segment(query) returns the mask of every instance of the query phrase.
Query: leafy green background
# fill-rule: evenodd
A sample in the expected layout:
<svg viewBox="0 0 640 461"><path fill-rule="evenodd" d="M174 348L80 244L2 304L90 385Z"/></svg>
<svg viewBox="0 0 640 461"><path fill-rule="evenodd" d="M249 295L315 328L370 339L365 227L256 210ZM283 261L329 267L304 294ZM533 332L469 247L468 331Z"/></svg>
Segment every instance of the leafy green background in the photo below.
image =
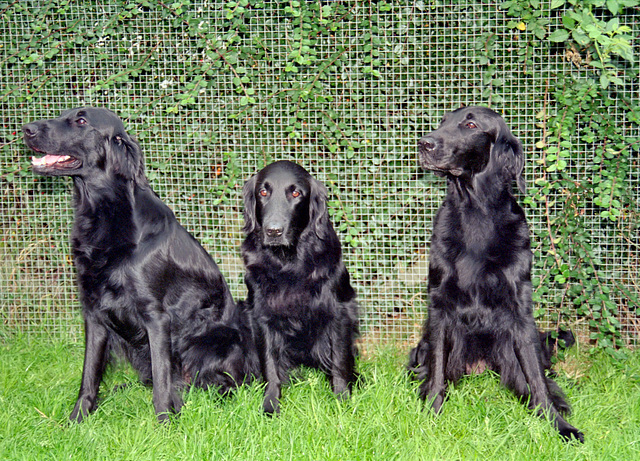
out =
<svg viewBox="0 0 640 461"><path fill-rule="evenodd" d="M183 223L219 261L236 297L244 296L239 248L241 240L241 186L258 168L275 159L295 159L330 188L330 212L345 247L345 258L361 300L364 345L386 341L414 343L426 312L425 284L431 221L444 192L444 180L420 171L416 161L418 137L434 128L443 114L462 105L484 104L500 112L526 147L528 195L520 195L530 221L535 255L534 274L536 313L543 328L565 323L578 332L582 342L615 354L637 343L640 322L638 278L639 121L637 45L638 0L462 2L244 1L108 2L56 0L0 2L0 118L0 181L2 185L0 261L0 335L19 330L34 335L81 331L68 244L71 218L70 181L32 176L19 128L33 119L54 117L64 108L86 105L106 106L119 113L144 149L150 182Z"/></svg>

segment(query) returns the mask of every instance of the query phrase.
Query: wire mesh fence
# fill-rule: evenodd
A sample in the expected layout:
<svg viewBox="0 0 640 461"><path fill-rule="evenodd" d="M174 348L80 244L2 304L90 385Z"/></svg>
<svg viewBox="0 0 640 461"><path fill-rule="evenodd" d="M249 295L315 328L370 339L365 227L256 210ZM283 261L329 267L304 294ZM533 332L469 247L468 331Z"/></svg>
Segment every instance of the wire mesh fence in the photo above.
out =
<svg viewBox="0 0 640 461"><path fill-rule="evenodd" d="M508 25L510 19L497 2L476 1L406 2L215 2L202 0L175 2L17 2L0 4L1 26L2 174L0 292L2 328L37 335L81 334L79 310L68 243L72 214L70 181L32 176L19 127L35 119L56 117L62 109L86 105L105 106L117 112L142 146L152 187L218 262L237 299L245 295L239 246L242 240L241 186L258 169L275 159L296 160L329 187L331 216L345 246L345 261L357 288L362 310L362 328L364 341L414 343L426 314L426 279L431 220L444 194L445 180L422 172L416 162L418 137L434 128L444 113L463 105L484 104L500 112L524 145L528 159L524 175L529 184L540 177L538 141L544 137L538 114L555 110L549 103L549 89L559 73L577 67L566 60L564 47L552 53L532 40L529 32ZM600 271L607 274L612 291L621 286L638 298L638 238L594 223L593 238L602 249ZM638 136L638 125L628 122L626 100L638 107L638 81L622 89L621 99L601 102L607 116L628 126L628 136ZM621 289L617 299L624 343L636 343L640 324L637 307ZM549 210L531 206L526 209L536 250ZM569 167L577 179L590 173L581 169L580 159L592 156L592 147L578 140L573 144L579 151ZM634 150L627 185L640 200L638 153ZM631 13L619 17L638 34L638 18ZM537 311L551 313L557 306L542 298ZM554 322L552 315L542 314L541 324ZM586 209L585 219L598 213ZM637 221L637 209L629 219Z"/></svg>

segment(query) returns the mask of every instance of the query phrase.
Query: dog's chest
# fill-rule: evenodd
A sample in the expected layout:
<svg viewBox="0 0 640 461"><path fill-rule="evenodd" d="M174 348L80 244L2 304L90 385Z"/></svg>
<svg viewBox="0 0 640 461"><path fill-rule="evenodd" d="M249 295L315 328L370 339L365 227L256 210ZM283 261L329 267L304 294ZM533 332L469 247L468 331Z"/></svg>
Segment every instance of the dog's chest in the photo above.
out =
<svg viewBox="0 0 640 461"><path fill-rule="evenodd" d="M461 258L472 258L476 261L482 261L504 265L509 263L510 256L516 254L528 245L529 240L527 227L523 217L510 211L508 203L501 207L469 207L455 206L445 202L435 219L433 240L438 242L446 256L453 260Z"/></svg>
<svg viewBox="0 0 640 461"><path fill-rule="evenodd" d="M500 228L490 219L478 213L461 213L456 210L451 210L444 207L435 219L432 241L437 251L441 248L441 253L448 259L453 261L463 258L472 258L478 261L482 261L492 258L498 244L505 239Z"/></svg>
<svg viewBox="0 0 640 461"><path fill-rule="evenodd" d="M100 257L91 264L83 264L76 259L76 265L78 269L78 279L81 291L89 302L83 304L88 308L99 311L122 311L136 305L136 299L131 295L137 291L132 287L134 279L121 267L113 267L108 258Z"/></svg>
<svg viewBox="0 0 640 461"><path fill-rule="evenodd" d="M94 246L84 244L74 247L74 261L78 274L78 283L83 301L83 308L94 315L99 317L104 325L110 326L119 333L122 329L123 337L127 337L127 331L134 327L131 323L138 323L137 319L140 304L139 289L135 281L139 279L133 272L131 262L133 251L128 247L116 247L108 250L103 250Z"/></svg>
<svg viewBox="0 0 640 461"><path fill-rule="evenodd" d="M144 327L145 322L139 301L125 285L109 283L100 286L83 284L81 279L81 293L85 300L82 304L85 316L90 316L97 322L115 333L132 345L145 345L146 331Z"/></svg>
<svg viewBox="0 0 640 461"><path fill-rule="evenodd" d="M492 214L484 211L464 209L458 207L444 206L437 215L434 225L431 259L433 263L432 269L437 270L447 279L435 283L454 290L459 295L468 296L469 300L461 304L498 305L502 300L514 296L513 287L528 277L530 260L529 240L526 225L519 215L499 210Z"/></svg>
<svg viewBox="0 0 640 461"><path fill-rule="evenodd" d="M463 244L464 253L475 257L479 259L491 258L497 243L504 239L499 228L492 220L486 219L486 217L475 214L469 214L461 221L460 232L460 239Z"/></svg>
<svg viewBox="0 0 640 461"><path fill-rule="evenodd" d="M313 311L323 310L321 299L322 284L316 282L307 274L303 275L298 271L292 271L264 267L250 271L256 298L255 308L266 316L297 318L303 318L313 315Z"/></svg>

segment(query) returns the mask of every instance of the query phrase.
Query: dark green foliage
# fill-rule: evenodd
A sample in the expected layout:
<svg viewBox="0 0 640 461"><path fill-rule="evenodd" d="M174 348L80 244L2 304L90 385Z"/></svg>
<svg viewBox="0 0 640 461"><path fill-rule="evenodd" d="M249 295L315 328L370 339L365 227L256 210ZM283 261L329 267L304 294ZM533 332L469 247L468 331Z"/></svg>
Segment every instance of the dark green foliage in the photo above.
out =
<svg viewBox="0 0 640 461"><path fill-rule="evenodd" d="M292 159L302 164L330 188L330 213L345 247L345 258L362 302L363 330L366 340L414 341L425 315L425 286L431 218L442 197L444 180L420 171L416 161L418 137L434 128L443 114L463 104L485 104L499 111L526 147L528 193L525 197L535 251L536 308L543 327L564 323L584 333L580 338L612 352L637 341L638 291L638 77L632 37L638 36L637 0L538 1L477 2L227 1L83 1L1 2L0 73L0 168L2 241L0 245L0 317L7 328L55 332L78 326L72 265L67 256L70 213L69 182L32 177L19 126L35 119L56 116L61 109L83 105L104 105L119 113L143 146L151 185L219 262L237 298L244 294L238 250L242 238L241 187L251 174L273 159Z"/></svg>
<svg viewBox="0 0 640 461"><path fill-rule="evenodd" d="M618 15L628 8L638 8L639 1L552 1L553 16L558 25L546 27L552 20L544 20L539 2L515 1L502 4L513 14L523 18L523 24L531 24L542 44L551 54L556 43L563 43L566 58L582 71L562 73L550 87L544 107L536 116L544 134L535 146L542 150L538 163L541 169L527 201L532 208L542 209L543 225L535 230L540 243L535 272L545 275L537 280L536 301L546 300L560 307L556 315L568 318L576 314L588 322L591 342L619 357L619 348L625 345L622 335L623 326L620 320L625 315L640 316L640 304L637 285L632 289L621 280L635 275L603 270L609 257L631 269L638 250L638 192L629 187L638 175L637 153L640 147L636 129L629 129L638 123L637 88L638 69L635 64L630 27L621 24ZM613 243L612 236L617 236L628 242L630 246ZM588 149L580 154L580 145ZM630 93L624 90L632 87L636 89Z"/></svg>

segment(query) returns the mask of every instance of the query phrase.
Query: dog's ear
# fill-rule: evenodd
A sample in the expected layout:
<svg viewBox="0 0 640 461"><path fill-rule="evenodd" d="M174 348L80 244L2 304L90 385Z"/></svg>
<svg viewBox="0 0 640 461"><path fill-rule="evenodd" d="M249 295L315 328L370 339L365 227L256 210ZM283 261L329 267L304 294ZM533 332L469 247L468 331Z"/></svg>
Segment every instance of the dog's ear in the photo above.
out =
<svg viewBox="0 0 640 461"><path fill-rule="evenodd" d="M501 123L501 127L499 128L493 148L492 157L497 161L502 173L507 180L512 181L516 181L518 188L523 194L526 193L526 184L523 176L524 162L524 154L521 142L511 133L504 123Z"/></svg>
<svg viewBox="0 0 640 461"><path fill-rule="evenodd" d="M243 230L247 235L253 232L257 228L256 207L255 189L257 178L255 174L243 185L244 217L245 222Z"/></svg>
<svg viewBox="0 0 640 461"><path fill-rule="evenodd" d="M113 136L109 142L109 150L111 151L112 163L114 172L128 180L132 180L138 183L146 183L144 163L144 158L140 147L136 140L125 132L121 132Z"/></svg>
<svg viewBox="0 0 640 461"><path fill-rule="evenodd" d="M323 183L311 177L310 182L309 221L310 225L315 233L321 240L325 239L328 233L328 227L330 223L327 206L327 189Z"/></svg>

